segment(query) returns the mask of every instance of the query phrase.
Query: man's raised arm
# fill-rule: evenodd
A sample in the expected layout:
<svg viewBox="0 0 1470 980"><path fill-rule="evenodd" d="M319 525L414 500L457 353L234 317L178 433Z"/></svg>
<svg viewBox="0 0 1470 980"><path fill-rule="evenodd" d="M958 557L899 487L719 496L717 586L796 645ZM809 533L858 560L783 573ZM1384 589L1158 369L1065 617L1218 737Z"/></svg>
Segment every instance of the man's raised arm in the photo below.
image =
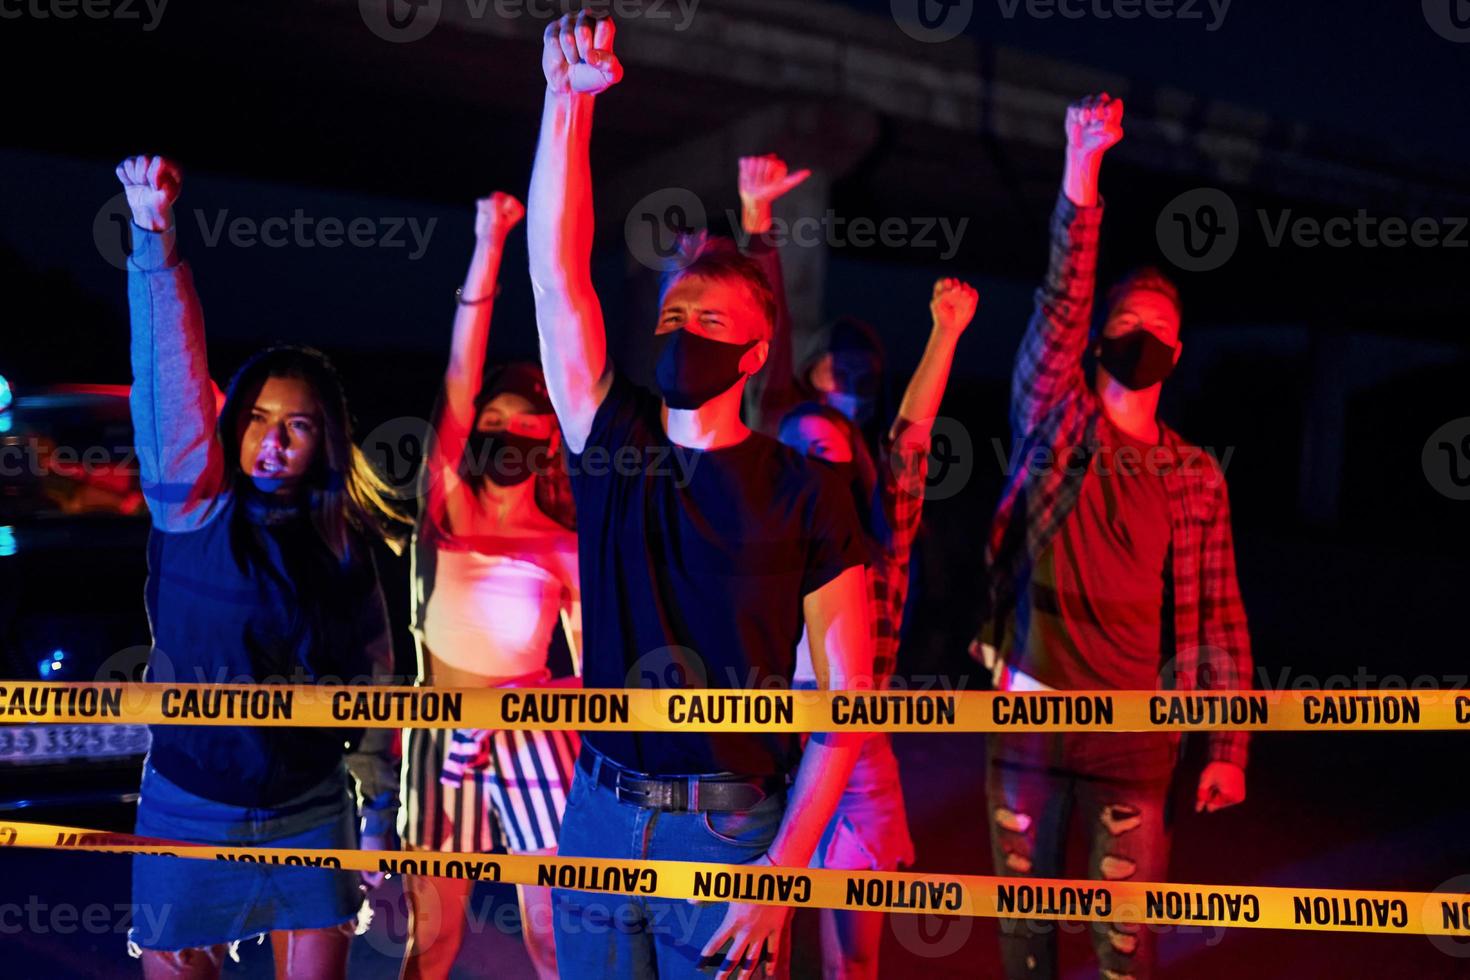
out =
<svg viewBox="0 0 1470 980"><path fill-rule="evenodd" d="M589 154L594 97L620 80L623 71L612 49L615 27L610 19L595 19L584 13L564 16L547 27L544 35L542 64L547 83L542 123L528 197L528 232L529 258L543 370L569 450L582 452L594 418L611 381L602 311L591 281L590 262L594 223Z"/></svg>

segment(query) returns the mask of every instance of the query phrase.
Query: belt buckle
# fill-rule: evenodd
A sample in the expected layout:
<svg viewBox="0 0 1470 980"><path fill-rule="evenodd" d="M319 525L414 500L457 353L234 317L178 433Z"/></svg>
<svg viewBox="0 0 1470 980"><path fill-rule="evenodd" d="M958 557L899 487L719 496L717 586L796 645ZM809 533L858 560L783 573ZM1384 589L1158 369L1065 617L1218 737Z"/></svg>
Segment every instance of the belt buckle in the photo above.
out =
<svg viewBox="0 0 1470 980"><path fill-rule="evenodd" d="M651 801L652 794L646 789L639 790L624 785L624 778L626 772L620 769L616 771L614 790L616 796L619 801L629 803L636 806L646 807L658 805Z"/></svg>

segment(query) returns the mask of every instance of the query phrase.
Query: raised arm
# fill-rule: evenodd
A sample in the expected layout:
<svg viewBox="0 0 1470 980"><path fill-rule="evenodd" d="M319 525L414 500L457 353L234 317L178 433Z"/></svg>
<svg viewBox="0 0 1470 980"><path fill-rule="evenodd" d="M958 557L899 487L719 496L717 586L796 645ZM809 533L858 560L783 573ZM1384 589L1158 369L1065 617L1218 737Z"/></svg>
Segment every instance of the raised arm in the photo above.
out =
<svg viewBox="0 0 1470 980"><path fill-rule="evenodd" d="M738 188L741 205L741 221L748 253L758 264L765 275L776 301L777 310L768 361L746 393L750 427L773 435L782 415L799 400L794 375L794 331L785 289L779 249L767 234L772 227L772 203L811 176L809 168L789 173L787 164L773 153L762 156L740 157L738 165Z"/></svg>
<svg viewBox="0 0 1470 980"><path fill-rule="evenodd" d="M202 526L215 512L224 486L224 455L218 439L215 390L208 373L202 312L189 268L177 259L172 208L182 183L178 167L160 156L140 156L127 159L116 169L132 213L133 252L127 264L133 377L130 399L142 489L155 526L166 531L186 531Z"/></svg>
<svg viewBox="0 0 1470 980"><path fill-rule="evenodd" d="M958 279L946 278L936 282L931 298L931 331L924 353L904 393L890 437L897 437L902 430L905 439L924 445L926 451L934 420L939 410L951 371L958 341L974 316L978 303L978 291Z"/></svg>
<svg viewBox="0 0 1470 980"><path fill-rule="evenodd" d="M1103 154L1122 137L1122 102L1105 94L1088 97L1069 107L1066 120L1067 144L1063 191L1051 218L1051 250L1047 276L1035 295L1035 308L1015 361L1012 390L1012 427L1017 436L1030 431L1056 404L1084 388L1082 361L1087 344L1095 284L1098 236L1102 213L1097 191L1097 178Z"/></svg>
<svg viewBox="0 0 1470 980"><path fill-rule="evenodd" d="M548 26L544 34L542 64L547 83L542 121L528 198L529 258L543 370L567 445L575 453L583 450L595 415L612 382L602 310L592 285L590 264L594 222L589 153L594 97L621 79L622 68L612 50L615 29L611 19L593 19L585 11L575 16L567 15Z"/></svg>
<svg viewBox="0 0 1470 980"><path fill-rule="evenodd" d="M853 690L856 679L872 677L873 627L866 567L855 564L804 597L803 609L813 666L821 690ZM814 733L804 750L780 828L766 854L755 863L784 867L807 867L849 780L866 735L862 733ZM729 943L723 957L726 963L750 963L750 971L736 971L736 977L756 976L761 963L780 963L779 946L791 907L731 903L719 928L702 951L702 957L714 957Z"/></svg>
<svg viewBox="0 0 1470 980"><path fill-rule="evenodd" d="M465 503L466 486L459 476L459 463L475 423L475 404L483 378L487 344L504 245L509 232L525 215L524 207L514 196L499 192L478 201L475 228L476 243L460 294L454 320L450 356L444 379L444 398L436 427L432 464L439 478L430 480L428 502L431 517L442 526L447 515L449 527L456 526L457 512Z"/></svg>

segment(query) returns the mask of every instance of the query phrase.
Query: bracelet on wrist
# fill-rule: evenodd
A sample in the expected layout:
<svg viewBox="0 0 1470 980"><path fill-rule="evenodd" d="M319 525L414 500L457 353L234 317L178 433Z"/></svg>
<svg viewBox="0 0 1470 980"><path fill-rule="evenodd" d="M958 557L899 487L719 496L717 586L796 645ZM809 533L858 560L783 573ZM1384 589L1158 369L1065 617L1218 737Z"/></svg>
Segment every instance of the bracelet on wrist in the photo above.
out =
<svg viewBox="0 0 1470 980"><path fill-rule="evenodd" d="M466 298L463 294L463 287L456 288L455 292L456 300L459 304L469 306L478 305L492 300L499 296L501 290L501 286L498 282L492 291L489 295L478 298Z"/></svg>

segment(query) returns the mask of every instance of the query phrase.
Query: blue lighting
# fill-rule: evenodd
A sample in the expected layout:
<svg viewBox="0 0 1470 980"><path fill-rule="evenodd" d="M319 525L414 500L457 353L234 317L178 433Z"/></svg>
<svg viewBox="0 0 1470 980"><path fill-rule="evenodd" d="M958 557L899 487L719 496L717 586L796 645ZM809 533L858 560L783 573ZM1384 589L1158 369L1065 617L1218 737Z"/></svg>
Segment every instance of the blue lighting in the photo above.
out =
<svg viewBox="0 0 1470 980"><path fill-rule="evenodd" d="M0 526L0 557L6 557L15 555L17 550L17 545L13 526Z"/></svg>
<svg viewBox="0 0 1470 980"><path fill-rule="evenodd" d="M46 678L48 674L62 670L64 661L67 655L64 650L58 648L52 651L49 658L38 661L38 670L41 677Z"/></svg>
<svg viewBox="0 0 1470 980"><path fill-rule="evenodd" d="M13 399L12 390L8 381L2 376L0 376L0 412L9 408Z"/></svg>
<svg viewBox="0 0 1470 980"><path fill-rule="evenodd" d="M4 434L10 432L13 426L13 414L7 411L0 410L0 434Z"/></svg>

